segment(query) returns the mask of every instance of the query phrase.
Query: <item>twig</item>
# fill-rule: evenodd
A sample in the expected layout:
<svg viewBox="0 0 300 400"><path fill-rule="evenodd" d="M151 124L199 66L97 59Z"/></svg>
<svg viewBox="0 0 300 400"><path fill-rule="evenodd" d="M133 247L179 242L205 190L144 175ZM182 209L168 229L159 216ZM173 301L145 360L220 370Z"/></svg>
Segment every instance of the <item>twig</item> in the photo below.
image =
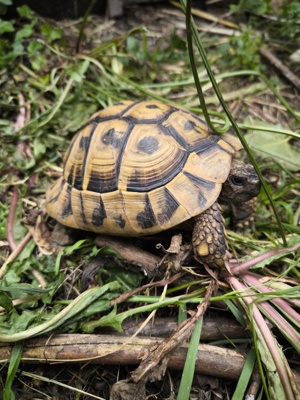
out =
<svg viewBox="0 0 300 400"><path fill-rule="evenodd" d="M17 116L16 121L14 126L16 131L20 129L25 125L26 121L26 110L24 97L21 92L20 94L19 92L18 97L20 106L18 115Z"/></svg>
<svg viewBox="0 0 300 400"><path fill-rule="evenodd" d="M144 358L138 368L131 374L130 381L136 383L148 379L158 366L161 368L175 350L184 342L189 339L192 332L197 321L204 315L209 303L210 298L212 294L216 289L217 281L212 279L209 286L208 286L206 294L201 304L198 305L197 310L192 317L186 320L180 325L172 336L166 339L157 346L157 348L150 352L148 356Z"/></svg>
<svg viewBox="0 0 300 400"><path fill-rule="evenodd" d="M124 321L122 325L122 330L125 335L130 336L134 335L143 325L143 329L139 331L139 336L156 337L163 337L163 338L171 336L176 330L178 326L178 321L176 317L157 317L150 323L144 326L145 319L139 316L138 320L135 318L129 318ZM237 322L231 318L216 316L210 316L204 315L201 333L201 342L205 341L220 340L226 338L232 339L245 337L246 333L244 328ZM106 334L114 334L115 332L113 328L109 327L101 327L101 333Z"/></svg>
<svg viewBox="0 0 300 400"><path fill-rule="evenodd" d="M30 232L28 232L24 238L22 240L17 246L15 249L9 256L4 263L0 269L0 280L4 276L6 269L9 263L15 260L16 257L20 254L27 244L31 238L32 236Z"/></svg>
<svg viewBox="0 0 300 400"><path fill-rule="evenodd" d="M191 9L192 14L196 16L213 22L238 30L240 29L238 25L234 23L220 18L210 13L199 10L195 8ZM176 7L181 8L182 8L179 2L171 0L169 0L169 3Z"/></svg>
<svg viewBox="0 0 300 400"><path fill-rule="evenodd" d="M253 371L251 379L244 398L247 399L256 399L261 388L261 384L262 384L260 375L257 366L256 366Z"/></svg>
<svg viewBox="0 0 300 400"><path fill-rule="evenodd" d="M263 46L260 50L261 55L264 57L282 73L285 77L287 79L299 90L300 90L300 80L287 66L282 63L282 61L277 58L271 51L264 47Z"/></svg>
<svg viewBox="0 0 300 400"><path fill-rule="evenodd" d="M110 305L113 306L117 304L120 304L124 302L130 298L138 293L143 291L148 288L158 287L168 285L174 282L180 278L185 274L184 272L180 272L167 279L163 279L159 281L153 282L148 283L150 284L146 284L123 294L118 297L118 298L111 300Z"/></svg>
<svg viewBox="0 0 300 400"><path fill-rule="evenodd" d="M36 363L45 362L50 364L54 362L69 363L86 363L89 361L94 364L119 365L137 365L140 361L146 349L150 349L163 343L164 339L155 337L149 338L136 337L128 342L129 337L120 335L58 334L51 337L36 338L28 340L24 343L24 348L22 358L22 362L27 363ZM196 365L196 372L208 375L216 376L235 381L238 380L245 361L245 355L235 350L227 349L201 343L198 347L198 355ZM170 356L168 363L168 368L178 370L182 369L185 361L188 345L187 343L181 342L177 349ZM13 347L11 344L0 344L0 358L2 362L6 362L9 358Z"/></svg>
<svg viewBox="0 0 300 400"><path fill-rule="evenodd" d="M95 244L100 247L104 247L108 246L116 250L127 262L137 266L141 268L147 276L152 276L158 274L157 267L161 260L161 258L134 245L124 239L106 235L98 235L95 239Z"/></svg>

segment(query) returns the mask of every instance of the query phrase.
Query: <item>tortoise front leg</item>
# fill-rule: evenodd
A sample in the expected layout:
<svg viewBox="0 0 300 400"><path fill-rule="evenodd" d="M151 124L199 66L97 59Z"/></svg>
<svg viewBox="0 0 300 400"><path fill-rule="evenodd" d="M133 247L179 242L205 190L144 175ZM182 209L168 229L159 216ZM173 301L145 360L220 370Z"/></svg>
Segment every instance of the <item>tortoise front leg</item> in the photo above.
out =
<svg viewBox="0 0 300 400"><path fill-rule="evenodd" d="M227 247L226 232L224 224L224 220L221 213L221 209L217 202L213 204L213 205L198 216L194 218L194 228L192 238L192 242L195 256L210 267L217 268L225 268L225 262L227 259L226 253Z"/></svg>

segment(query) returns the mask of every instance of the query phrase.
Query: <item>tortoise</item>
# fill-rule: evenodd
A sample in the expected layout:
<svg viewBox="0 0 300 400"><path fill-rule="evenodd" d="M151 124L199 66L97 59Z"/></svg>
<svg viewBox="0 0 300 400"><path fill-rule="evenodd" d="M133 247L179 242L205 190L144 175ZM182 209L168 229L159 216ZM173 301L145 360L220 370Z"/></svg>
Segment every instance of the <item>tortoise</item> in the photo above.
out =
<svg viewBox="0 0 300 400"><path fill-rule="evenodd" d="M231 205L234 226L246 226L253 218L255 199L260 189L260 183L253 166L233 159L234 154L243 146L237 138L229 134L215 135L199 117L183 109L155 100L136 102L127 100L115 104L94 114L79 133L74 137L65 156L63 176L47 190L45 207L49 215L65 226L109 235L136 236L154 234L167 230L189 220L193 222L192 244L195 257L204 264L216 268L225 266L227 244L225 227L218 199Z"/></svg>

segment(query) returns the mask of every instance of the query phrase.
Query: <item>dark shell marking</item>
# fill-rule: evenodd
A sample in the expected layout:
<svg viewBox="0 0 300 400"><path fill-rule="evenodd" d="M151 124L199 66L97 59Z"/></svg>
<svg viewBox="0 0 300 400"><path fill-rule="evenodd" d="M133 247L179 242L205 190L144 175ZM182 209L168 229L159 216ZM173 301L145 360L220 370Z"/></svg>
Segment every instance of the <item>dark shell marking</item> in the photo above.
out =
<svg viewBox="0 0 300 400"><path fill-rule="evenodd" d="M230 135L218 135L212 134L206 124L196 116L183 110L154 100L137 103L127 101L121 102L96 113L73 140L66 155L63 177L47 191L46 208L49 214L63 224L72 227L110 234L129 235L156 233L174 226L201 213L212 205L218 197L223 183L227 178L230 168L232 155L241 147L239 141Z"/></svg>

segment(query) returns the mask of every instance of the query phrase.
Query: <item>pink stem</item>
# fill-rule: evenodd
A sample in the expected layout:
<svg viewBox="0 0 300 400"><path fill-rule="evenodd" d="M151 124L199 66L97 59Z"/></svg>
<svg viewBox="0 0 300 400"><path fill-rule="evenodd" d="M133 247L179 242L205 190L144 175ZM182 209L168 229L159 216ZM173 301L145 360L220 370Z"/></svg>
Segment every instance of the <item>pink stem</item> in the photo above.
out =
<svg viewBox="0 0 300 400"><path fill-rule="evenodd" d="M299 248L300 248L300 241L298 244L297 242L294 246L287 248L279 248L268 251L267 252L256 257L242 264L234 266L231 266L231 271L233 275L239 274L244 271L249 269L250 268L263 261L278 254L283 254L291 252L293 252Z"/></svg>
<svg viewBox="0 0 300 400"><path fill-rule="evenodd" d="M282 386L285 392L287 400L294 400L295 398L289 380L288 374L283 362L280 357L275 339L267 325L262 315L257 306L253 302L253 296L255 293L250 290L235 277L228 277L227 279L233 289L241 291L241 295L246 295L250 297L244 297L239 300L242 301L252 308L253 312L253 316L257 326L263 337L266 345L268 347L271 354L282 383Z"/></svg>
<svg viewBox="0 0 300 400"><path fill-rule="evenodd" d="M289 304L286 300L283 299L278 297L275 298L275 297L270 300L273 302L281 309L293 319L298 323L300 323L300 314L295 311ZM270 293L274 292L274 290L268 287L267 287L263 284L252 274L248 272L243 274L243 280L249 284L249 285L256 286L256 288L254 288L264 293Z"/></svg>

